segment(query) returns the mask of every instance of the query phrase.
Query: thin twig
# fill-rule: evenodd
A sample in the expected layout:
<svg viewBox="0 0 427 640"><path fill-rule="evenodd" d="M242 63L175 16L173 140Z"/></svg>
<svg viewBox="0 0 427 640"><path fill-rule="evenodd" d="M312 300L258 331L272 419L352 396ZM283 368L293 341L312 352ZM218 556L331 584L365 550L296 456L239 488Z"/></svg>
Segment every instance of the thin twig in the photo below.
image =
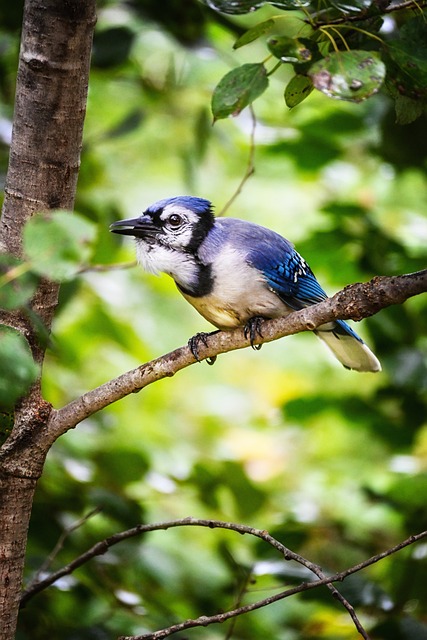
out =
<svg viewBox="0 0 427 640"><path fill-rule="evenodd" d="M243 579L239 587L238 593L233 608L237 608L240 607L243 600L248 591L248 584L250 583L252 575L252 568L250 571L246 571ZM230 626L229 624L224 640L231 640L234 634L235 625L236 625L238 618L236 617L231 620Z"/></svg>
<svg viewBox="0 0 427 640"><path fill-rule="evenodd" d="M57 542L50 553L36 572L33 578L26 587L25 591L31 591L34 586L40 582L40 576L46 573L56 557L64 546L65 541L71 533L82 526L92 517L101 511L101 507L95 507L83 517L72 524L69 527L65 528L59 537Z"/></svg>
<svg viewBox="0 0 427 640"><path fill-rule="evenodd" d="M245 172L241 180L234 193L217 215L218 217L223 216L239 195L248 179L254 174L255 170L254 158L255 152L255 141L256 119L255 113L252 104L248 106L251 116L251 128L249 144L249 153L248 160Z"/></svg>
<svg viewBox="0 0 427 640"><path fill-rule="evenodd" d="M138 261L134 260L120 263L108 264L100 264L86 265L80 268L78 272L80 274L90 272L107 272L115 270L124 270L135 267Z"/></svg>

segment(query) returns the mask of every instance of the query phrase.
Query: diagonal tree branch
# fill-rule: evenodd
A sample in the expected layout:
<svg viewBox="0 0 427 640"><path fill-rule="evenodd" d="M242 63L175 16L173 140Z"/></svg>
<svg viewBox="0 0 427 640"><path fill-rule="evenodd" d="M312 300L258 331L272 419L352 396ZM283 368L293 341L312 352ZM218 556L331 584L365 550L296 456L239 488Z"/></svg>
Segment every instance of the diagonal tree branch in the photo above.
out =
<svg viewBox="0 0 427 640"><path fill-rule="evenodd" d="M388 277L376 277L366 283L359 283L348 286L333 296L318 304L292 313L287 317L266 321L262 324L262 336L253 341L257 344L271 341L306 330L313 330L324 323L337 319L349 319L358 320L373 315L382 309L395 304L401 304L409 298L427 291L427 269L414 273ZM56 411L52 411L48 426L48 432L43 435L52 443L62 434L96 412L132 393L137 392L155 381L175 375L179 371L195 363L195 359L188 346L184 346L123 374L88 392ZM248 341L240 328L230 331L221 331L209 336L205 344L200 345L199 354L201 360L214 357L226 352L247 347Z"/></svg>

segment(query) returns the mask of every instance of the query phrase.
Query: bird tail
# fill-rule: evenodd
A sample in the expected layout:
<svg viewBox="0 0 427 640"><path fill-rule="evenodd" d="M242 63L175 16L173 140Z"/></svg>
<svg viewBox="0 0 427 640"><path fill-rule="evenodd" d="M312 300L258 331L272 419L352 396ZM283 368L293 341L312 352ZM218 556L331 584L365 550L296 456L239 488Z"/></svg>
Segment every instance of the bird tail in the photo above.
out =
<svg viewBox="0 0 427 640"><path fill-rule="evenodd" d="M341 320L338 320L333 323L323 326L315 331L316 335L326 344L338 360L342 363L344 367L361 372L377 372L381 371L381 364L374 354L363 341L351 328L347 323Z"/></svg>

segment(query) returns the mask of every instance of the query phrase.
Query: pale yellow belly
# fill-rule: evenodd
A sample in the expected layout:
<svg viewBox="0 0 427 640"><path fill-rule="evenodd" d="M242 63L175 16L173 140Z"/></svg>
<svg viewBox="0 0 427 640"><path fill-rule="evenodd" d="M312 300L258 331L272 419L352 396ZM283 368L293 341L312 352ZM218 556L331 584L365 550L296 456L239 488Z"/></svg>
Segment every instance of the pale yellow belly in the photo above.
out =
<svg viewBox="0 0 427 640"><path fill-rule="evenodd" d="M208 321L220 329L231 329L239 326L243 326L247 323L249 319L255 316L261 316L267 318L273 318L288 314L291 310L288 306L281 302L275 294L263 291L263 296L254 300L247 301L243 295L238 300L230 301L226 301L212 294L201 298L193 297L186 294L182 294L187 301Z"/></svg>

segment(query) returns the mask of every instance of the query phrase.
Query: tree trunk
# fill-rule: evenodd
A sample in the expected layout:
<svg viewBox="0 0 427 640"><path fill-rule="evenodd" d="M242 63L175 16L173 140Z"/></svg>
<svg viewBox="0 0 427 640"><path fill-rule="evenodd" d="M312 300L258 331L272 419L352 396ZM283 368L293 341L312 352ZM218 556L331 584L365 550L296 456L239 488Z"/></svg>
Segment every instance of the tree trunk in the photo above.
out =
<svg viewBox="0 0 427 640"><path fill-rule="evenodd" d="M16 94L12 141L2 217L0 224L0 250L20 257L22 230L26 221L37 211L73 208L79 166L86 102L92 37L95 23L95 0L27 0L25 4ZM0 640L14 639L21 588L28 525L34 491L51 441L42 437L50 414L50 406L41 398L39 381L16 408L13 432L0 451ZM57 302L58 285L48 281L42 281L32 301L32 307L49 331ZM35 359L41 364L44 356L44 350L27 315L2 311L0 315L0 322L18 328L27 339Z"/></svg>
<svg viewBox="0 0 427 640"><path fill-rule="evenodd" d="M16 477L2 473L0 481L1 554L0 569L0 615L1 619L0 636L1 640L10 640L14 637L21 593L22 574L28 525L36 480Z"/></svg>

